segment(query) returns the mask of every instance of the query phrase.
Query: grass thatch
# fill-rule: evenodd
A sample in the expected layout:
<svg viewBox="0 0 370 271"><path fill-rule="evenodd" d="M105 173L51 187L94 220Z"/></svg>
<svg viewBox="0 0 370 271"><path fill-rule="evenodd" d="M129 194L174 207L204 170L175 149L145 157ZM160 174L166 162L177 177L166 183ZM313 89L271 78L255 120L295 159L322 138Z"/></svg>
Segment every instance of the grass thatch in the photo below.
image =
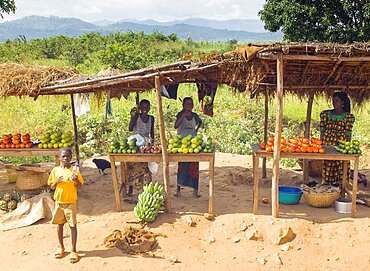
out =
<svg viewBox="0 0 370 271"><path fill-rule="evenodd" d="M69 78L79 73L75 70L70 68L59 68L47 66L39 66L23 64L9 63L0 63L0 96L4 97L11 96L22 96L26 95L37 96L40 90L40 86L41 86L51 81L62 80Z"/></svg>

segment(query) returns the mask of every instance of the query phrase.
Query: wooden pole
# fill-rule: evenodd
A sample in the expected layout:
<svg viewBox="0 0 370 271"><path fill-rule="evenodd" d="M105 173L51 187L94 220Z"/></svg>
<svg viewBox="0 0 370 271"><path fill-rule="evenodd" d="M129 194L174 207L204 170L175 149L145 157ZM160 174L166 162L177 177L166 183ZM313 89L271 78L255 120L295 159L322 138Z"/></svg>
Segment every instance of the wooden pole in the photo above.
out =
<svg viewBox="0 0 370 271"><path fill-rule="evenodd" d="M304 135L305 138L310 138L310 132L311 120L312 110L314 95L315 94L311 93L310 94L307 107L306 119ZM303 181L306 182L308 181L308 170L309 162L307 159L303 159Z"/></svg>
<svg viewBox="0 0 370 271"><path fill-rule="evenodd" d="M269 104L268 106L269 100L269 89L267 86L265 94L265 106L264 123L264 142L267 142L268 123L268 112ZM264 157L262 161L262 178L266 178L267 177L266 162L266 157Z"/></svg>
<svg viewBox="0 0 370 271"><path fill-rule="evenodd" d="M157 107L157 112L159 124L160 134L160 138L162 149L163 168L164 184L166 194L165 207L165 211L168 213L172 212L171 211L171 193L170 189L169 168L169 162L167 150L167 145L165 133L165 127L163 113L162 104L162 100L160 88L161 85L159 76L155 76L156 97Z"/></svg>
<svg viewBox="0 0 370 271"><path fill-rule="evenodd" d="M277 56L277 101L276 124L275 131L274 148L273 167L272 190L272 213L273 217L279 217L279 205L278 190L280 170L279 166L280 152L281 139L282 125L283 101L283 55L280 51Z"/></svg>
<svg viewBox="0 0 370 271"><path fill-rule="evenodd" d="M74 133L75 149L76 155L76 159L78 163L79 165L80 163L79 149L78 134L77 125L76 121L76 117L74 103L73 94L70 94L71 99L72 115L73 121Z"/></svg>
<svg viewBox="0 0 370 271"><path fill-rule="evenodd" d="M136 98L135 96L136 100L136 104L137 110L139 113L140 108L139 110L140 106L140 102L139 93L137 90L136 94Z"/></svg>

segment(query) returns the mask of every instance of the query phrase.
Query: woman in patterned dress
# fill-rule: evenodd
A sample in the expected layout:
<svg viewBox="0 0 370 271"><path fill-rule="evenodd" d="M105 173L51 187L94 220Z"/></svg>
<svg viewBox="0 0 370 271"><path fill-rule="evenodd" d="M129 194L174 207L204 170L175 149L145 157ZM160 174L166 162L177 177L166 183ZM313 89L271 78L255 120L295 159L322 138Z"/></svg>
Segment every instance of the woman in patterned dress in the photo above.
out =
<svg viewBox="0 0 370 271"><path fill-rule="evenodd" d="M351 141L352 129L355 119L354 115L350 113L350 100L345 92L335 92L332 99L333 109L321 112L320 117L321 121L320 122L321 139L323 140L323 144L328 145L336 146L340 140ZM340 184L342 179L343 171L343 161L337 160L323 160L322 181L325 184Z"/></svg>

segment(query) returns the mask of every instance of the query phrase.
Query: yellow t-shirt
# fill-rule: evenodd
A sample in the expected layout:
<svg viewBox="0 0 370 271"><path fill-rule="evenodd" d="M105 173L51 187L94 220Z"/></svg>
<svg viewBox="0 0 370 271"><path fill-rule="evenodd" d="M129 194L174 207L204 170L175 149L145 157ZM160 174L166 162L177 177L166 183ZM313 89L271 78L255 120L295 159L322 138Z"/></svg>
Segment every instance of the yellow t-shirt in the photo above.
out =
<svg viewBox="0 0 370 271"><path fill-rule="evenodd" d="M63 181L57 184L54 194L54 200L58 203L76 203L78 197L77 196L77 190L75 184L69 180L72 170L72 166L69 167L71 168L63 168L59 166L53 169L50 174L48 181L48 185L50 185L57 180L59 176L63 176ZM77 176L80 183L83 184L84 182L83 178L80 173L80 171L79 170Z"/></svg>

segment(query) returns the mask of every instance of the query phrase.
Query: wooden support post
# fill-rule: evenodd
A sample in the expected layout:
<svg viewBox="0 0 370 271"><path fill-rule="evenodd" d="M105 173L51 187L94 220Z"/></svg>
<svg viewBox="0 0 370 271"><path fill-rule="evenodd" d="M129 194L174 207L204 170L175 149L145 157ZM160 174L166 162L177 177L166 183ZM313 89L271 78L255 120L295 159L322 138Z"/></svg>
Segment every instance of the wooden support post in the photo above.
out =
<svg viewBox="0 0 370 271"><path fill-rule="evenodd" d="M135 96L136 102L136 106L138 112L140 107L140 102L139 93L137 90L136 94L136 98Z"/></svg>
<svg viewBox="0 0 370 271"><path fill-rule="evenodd" d="M74 134L75 147L76 157L77 162L80 164L79 147L78 132L77 128L76 117L74 103L73 94L70 94L71 100L72 116L73 120Z"/></svg>
<svg viewBox="0 0 370 271"><path fill-rule="evenodd" d="M307 108L306 117L305 129L304 133L304 137L306 138L310 138L310 132L311 120L312 110L314 95L312 92L309 97ZM308 181L308 170L309 162L307 159L303 159L303 181L306 182Z"/></svg>
<svg viewBox="0 0 370 271"><path fill-rule="evenodd" d="M163 114L162 101L161 93L160 88L160 80L159 76L155 77L156 96L157 108L157 112L159 124L160 134L160 138L162 149L163 168L164 184L166 194L165 207L165 211L168 213L172 212L171 211L171 194L169 174L169 162L167 150L167 143L165 133L165 127Z"/></svg>
<svg viewBox="0 0 370 271"><path fill-rule="evenodd" d="M354 219L356 216L356 211L357 213L356 206L357 195L358 185L358 171L359 161L359 157L357 157L354 162L354 171L353 180L352 197L352 202L351 215ZM346 175L346 178L348 178L348 175Z"/></svg>
<svg viewBox="0 0 370 271"><path fill-rule="evenodd" d="M280 170L279 166L280 152L281 139L282 127L283 99L283 55L280 51L277 55L277 103L276 122L275 133L274 146L273 167L272 190L271 199L272 197L272 213L273 217L279 217L279 204L278 191Z"/></svg>
<svg viewBox="0 0 370 271"><path fill-rule="evenodd" d="M258 213L258 202L259 184L259 178L258 174L259 168L259 156L255 153L253 151L253 185L254 183L253 192L253 212L256 216Z"/></svg>
<svg viewBox="0 0 370 271"><path fill-rule="evenodd" d="M269 104L268 106L269 100L269 89L267 86L265 94L265 106L264 123L264 142L267 142L268 123L268 112ZM267 177L266 162L266 157L263 157L262 164L262 178L266 178Z"/></svg>

